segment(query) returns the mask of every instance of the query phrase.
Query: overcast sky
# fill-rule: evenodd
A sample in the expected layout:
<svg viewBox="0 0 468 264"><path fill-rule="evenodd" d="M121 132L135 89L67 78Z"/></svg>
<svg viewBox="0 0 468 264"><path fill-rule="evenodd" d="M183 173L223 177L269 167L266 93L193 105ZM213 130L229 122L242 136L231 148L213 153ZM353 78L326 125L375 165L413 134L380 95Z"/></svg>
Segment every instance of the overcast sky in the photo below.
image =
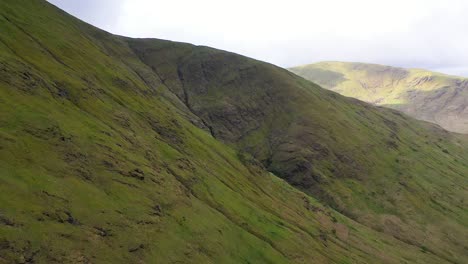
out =
<svg viewBox="0 0 468 264"><path fill-rule="evenodd" d="M83 20L112 33L133 37L152 37L187 42L199 45L205 45L238 53L284 67L288 67L322 61L352 61L377 63L397 66L423 68L458 75L468 76L468 0L279 0L164 0L48 0L52 3Z"/></svg>

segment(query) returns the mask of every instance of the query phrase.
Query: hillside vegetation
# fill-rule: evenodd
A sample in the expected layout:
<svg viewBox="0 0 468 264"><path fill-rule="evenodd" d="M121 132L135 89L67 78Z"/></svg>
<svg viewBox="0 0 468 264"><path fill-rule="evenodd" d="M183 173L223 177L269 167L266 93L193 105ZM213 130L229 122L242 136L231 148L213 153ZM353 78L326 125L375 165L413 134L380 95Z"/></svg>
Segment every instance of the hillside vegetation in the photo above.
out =
<svg viewBox="0 0 468 264"><path fill-rule="evenodd" d="M161 40L131 39L112 35L79 21L42 0L5 0L0 2L0 194L0 263L463 263L467 258L468 217L467 202L468 143L466 138L449 133L430 124L419 122L394 111L379 108L335 94L278 67L220 50Z"/></svg>
<svg viewBox="0 0 468 264"><path fill-rule="evenodd" d="M293 185L353 219L380 232L384 232L410 244L425 248L450 261L455 261L460 256L466 257L466 250L460 241L466 241L466 225L468 221L466 207L468 165L466 143L462 139L430 124L418 122L395 111L371 106L356 100L349 99L323 89L282 69L230 53L203 47L176 45L155 40L127 40L139 56L197 116L201 117L213 136L222 140L243 151L250 153L270 171L281 177Z"/></svg>
<svg viewBox="0 0 468 264"><path fill-rule="evenodd" d="M435 123L450 131L468 134L468 79L460 77L446 75L419 69L406 69L373 64L338 62L322 62L289 69L295 73L326 88L346 96L353 97L374 104L393 108L401 111L415 118Z"/></svg>

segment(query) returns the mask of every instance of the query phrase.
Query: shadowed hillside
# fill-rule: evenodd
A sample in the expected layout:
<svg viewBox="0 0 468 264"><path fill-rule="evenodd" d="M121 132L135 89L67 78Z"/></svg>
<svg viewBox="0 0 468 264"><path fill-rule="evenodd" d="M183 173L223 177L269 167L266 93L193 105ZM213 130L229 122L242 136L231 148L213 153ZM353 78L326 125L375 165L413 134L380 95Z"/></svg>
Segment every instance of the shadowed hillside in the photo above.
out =
<svg viewBox="0 0 468 264"><path fill-rule="evenodd" d="M466 139L414 120L391 110L381 109L329 92L283 69L234 54L209 48L160 40L137 40L114 36L86 24L40 0L5 0L0 3L0 222L0 263L383 263L462 263L466 259L467 215L466 211L468 150Z"/></svg>
<svg viewBox="0 0 468 264"><path fill-rule="evenodd" d="M295 186L361 223L411 244L426 247L429 243L431 250L449 259L459 254L466 254L465 249L456 245L461 241L466 241L466 227L467 219L465 199L468 167L467 162L466 142L430 124L418 122L395 111L371 106L356 100L346 98L325 90L280 68L233 54L204 47L182 46L156 40L127 40L139 56L197 116L201 117L214 136L254 156L268 169ZM427 240L428 232L437 239Z"/></svg>

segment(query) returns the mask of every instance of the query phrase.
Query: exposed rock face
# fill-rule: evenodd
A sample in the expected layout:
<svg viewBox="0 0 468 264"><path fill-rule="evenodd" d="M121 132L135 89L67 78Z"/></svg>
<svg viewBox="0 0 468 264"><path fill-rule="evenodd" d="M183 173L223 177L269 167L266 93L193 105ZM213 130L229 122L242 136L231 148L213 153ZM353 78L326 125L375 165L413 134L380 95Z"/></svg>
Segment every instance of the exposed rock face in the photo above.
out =
<svg viewBox="0 0 468 264"><path fill-rule="evenodd" d="M394 108L419 119L435 123L450 131L468 134L468 79L415 69L407 69L371 64L335 62L323 62L319 63L292 68L291 71L326 88L347 96L355 98L378 105Z"/></svg>

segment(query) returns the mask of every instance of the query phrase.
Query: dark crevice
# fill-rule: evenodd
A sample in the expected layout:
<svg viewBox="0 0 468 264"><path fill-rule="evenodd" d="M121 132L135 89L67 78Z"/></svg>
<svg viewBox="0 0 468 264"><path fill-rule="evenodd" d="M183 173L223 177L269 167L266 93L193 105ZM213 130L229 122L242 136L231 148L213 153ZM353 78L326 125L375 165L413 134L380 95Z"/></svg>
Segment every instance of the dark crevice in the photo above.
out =
<svg viewBox="0 0 468 264"><path fill-rule="evenodd" d="M198 117L203 124L204 126L208 128L210 133L213 138L216 138L214 132L213 127L208 124L204 118L199 115L194 111L189 102L189 96L186 88L184 82L184 78L183 73L181 69L181 65L177 65L177 75L179 80L181 84L183 95L184 98L180 98L192 114L193 114Z"/></svg>
<svg viewBox="0 0 468 264"><path fill-rule="evenodd" d="M143 64L149 67L150 67L151 70L162 83L168 90L170 92L176 96L187 108L193 115L199 119L202 123L209 131L209 132L213 138L216 138L213 127L209 125L207 121L196 113L190 105L189 102L189 98L188 93L184 85L184 79L183 74L181 70L181 64L177 65L177 75L181 85L182 86L183 98L176 93L166 84L165 79L158 72L156 68L152 67L146 63L144 58L143 58L136 52L135 51L131 45L129 45L130 48ZM145 80L137 73L141 79Z"/></svg>
<svg viewBox="0 0 468 264"><path fill-rule="evenodd" d="M180 82L181 87L182 85L183 98L174 93L177 98L182 101L189 111L194 115L199 118L202 123L209 131L212 137L216 138L214 132L213 127L208 124L203 117L202 117L195 112L189 102L190 100L184 80L184 75L181 69L181 65L177 65L177 76ZM154 71L162 81L162 78L157 73L155 69ZM173 91L168 87L171 92Z"/></svg>

